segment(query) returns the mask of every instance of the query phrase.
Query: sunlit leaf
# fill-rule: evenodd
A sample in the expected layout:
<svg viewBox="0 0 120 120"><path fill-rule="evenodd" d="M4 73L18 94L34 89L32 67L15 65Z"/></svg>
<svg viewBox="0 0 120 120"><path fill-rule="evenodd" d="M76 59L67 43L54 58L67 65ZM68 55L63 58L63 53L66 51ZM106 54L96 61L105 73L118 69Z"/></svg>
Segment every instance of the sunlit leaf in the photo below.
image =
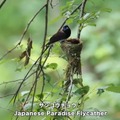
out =
<svg viewBox="0 0 120 120"><path fill-rule="evenodd" d="M73 23L73 19L68 19L66 23L69 24Z"/></svg>

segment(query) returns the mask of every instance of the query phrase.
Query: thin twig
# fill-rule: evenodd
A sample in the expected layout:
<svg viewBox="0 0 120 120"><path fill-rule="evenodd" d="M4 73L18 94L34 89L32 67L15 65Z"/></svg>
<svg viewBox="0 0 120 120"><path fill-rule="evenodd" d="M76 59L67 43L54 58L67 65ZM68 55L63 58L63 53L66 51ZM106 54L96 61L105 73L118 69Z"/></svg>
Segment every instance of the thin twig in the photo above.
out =
<svg viewBox="0 0 120 120"><path fill-rule="evenodd" d="M43 65L41 66L43 54L48 48L48 47L45 48L46 39L47 35L48 27L48 12L49 0L47 0L46 7L45 20L45 29L44 38L43 45L41 53L41 58L39 64L38 68L39 67L41 67L41 71L44 73L43 71L43 68L42 68L46 62L47 58L48 58L50 53L49 52L48 50L48 55L44 61ZM43 80L43 84L41 94L43 93L44 85L44 78ZM51 49L51 45L49 49L50 50ZM44 75L43 73L43 77Z"/></svg>
<svg viewBox="0 0 120 120"><path fill-rule="evenodd" d="M19 80L14 80L6 82L4 82L0 83L0 85L7 84L11 83L16 82L22 81L24 79L17 79Z"/></svg>
<svg viewBox="0 0 120 120"><path fill-rule="evenodd" d="M43 83L41 93L42 94L44 90L45 82L45 76L44 78L45 74L43 70L42 68L43 78ZM48 53L45 59L43 64L45 64L49 56L51 48L53 47L51 45L48 51ZM42 66L43 66L43 65L42 64Z"/></svg>
<svg viewBox="0 0 120 120"><path fill-rule="evenodd" d="M36 76L34 88L32 99L31 106L31 111L33 111L33 107L34 101L36 90L37 84L37 80L39 76L40 75L36 73ZM30 115L28 120L30 120L32 116L31 117Z"/></svg>
<svg viewBox="0 0 120 120"><path fill-rule="evenodd" d="M19 80L14 80L6 82L0 83L0 85L9 84L15 82L24 81L23 80L23 79L17 79ZM32 75L36 73L36 71L34 71L24 79L25 80L26 80L32 76ZM20 83L21 83L22 82L20 82Z"/></svg>
<svg viewBox="0 0 120 120"><path fill-rule="evenodd" d="M0 10L2 8L6 1L7 0L3 0L0 5Z"/></svg>
<svg viewBox="0 0 120 120"><path fill-rule="evenodd" d="M43 43L42 52L41 53L44 51L46 40L48 28L48 8L49 0L47 0L46 7L45 20L45 28L44 39Z"/></svg>
<svg viewBox="0 0 120 120"><path fill-rule="evenodd" d="M51 0L50 3L51 8L53 9L53 0Z"/></svg>
<svg viewBox="0 0 120 120"><path fill-rule="evenodd" d="M25 28L23 33L19 41L15 46L16 47L14 47L5 53L0 59L0 61L6 56L19 46L21 43L29 28L31 24L36 17L42 10L46 5L46 4L40 8L30 20L27 25L26 28Z"/></svg>
<svg viewBox="0 0 120 120"><path fill-rule="evenodd" d="M84 14L84 11L87 0L83 0L81 7L80 9L79 7L80 11L80 18L81 20ZM77 38L80 39L81 32L83 27L83 26L82 22L80 25L79 23L78 29Z"/></svg>

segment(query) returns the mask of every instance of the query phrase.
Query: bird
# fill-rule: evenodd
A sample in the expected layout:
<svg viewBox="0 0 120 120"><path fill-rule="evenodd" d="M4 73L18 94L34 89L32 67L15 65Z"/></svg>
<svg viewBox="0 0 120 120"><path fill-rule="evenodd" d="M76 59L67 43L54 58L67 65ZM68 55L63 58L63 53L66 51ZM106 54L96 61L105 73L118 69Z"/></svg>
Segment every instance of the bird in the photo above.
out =
<svg viewBox="0 0 120 120"><path fill-rule="evenodd" d="M66 39L70 37L71 33L71 30L68 25L64 25L66 26L63 26L63 28L52 36L49 41L46 45L47 46L52 45L50 44L54 44L54 43L59 41L62 42Z"/></svg>

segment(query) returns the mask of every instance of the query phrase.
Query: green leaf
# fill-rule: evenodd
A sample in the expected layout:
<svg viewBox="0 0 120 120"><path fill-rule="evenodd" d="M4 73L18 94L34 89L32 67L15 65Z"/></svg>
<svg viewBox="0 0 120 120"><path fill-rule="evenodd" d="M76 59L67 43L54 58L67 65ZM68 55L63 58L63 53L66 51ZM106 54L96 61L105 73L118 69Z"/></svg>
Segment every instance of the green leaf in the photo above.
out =
<svg viewBox="0 0 120 120"><path fill-rule="evenodd" d="M111 86L107 88L106 89L106 90L111 92L120 93L120 86Z"/></svg>
<svg viewBox="0 0 120 120"><path fill-rule="evenodd" d="M73 23L73 19L68 19L66 23L69 24Z"/></svg>
<svg viewBox="0 0 120 120"><path fill-rule="evenodd" d="M87 94L89 90L89 86L85 86L81 88L80 88L75 91L75 94L79 94L82 95Z"/></svg>
<svg viewBox="0 0 120 120"><path fill-rule="evenodd" d="M80 79L76 78L73 80L73 84L77 84L80 83Z"/></svg>
<svg viewBox="0 0 120 120"><path fill-rule="evenodd" d="M48 74L45 74L45 80L48 82L50 82L51 78Z"/></svg>
<svg viewBox="0 0 120 120"><path fill-rule="evenodd" d="M80 24L84 23L85 19L81 19L77 21L79 24Z"/></svg>
<svg viewBox="0 0 120 120"><path fill-rule="evenodd" d="M24 67L19 67L14 70L17 72L21 72L23 68Z"/></svg>
<svg viewBox="0 0 120 120"><path fill-rule="evenodd" d="M42 92L41 94L36 95L36 97L38 97L39 101L41 98L42 100L44 96Z"/></svg>
<svg viewBox="0 0 120 120"><path fill-rule="evenodd" d="M94 23L88 23L89 26L96 26L96 24Z"/></svg>
<svg viewBox="0 0 120 120"><path fill-rule="evenodd" d="M86 101L91 98L87 97L83 100Z"/></svg>
<svg viewBox="0 0 120 120"><path fill-rule="evenodd" d="M47 68L56 69L58 65L57 63L51 63L45 66L45 68Z"/></svg>

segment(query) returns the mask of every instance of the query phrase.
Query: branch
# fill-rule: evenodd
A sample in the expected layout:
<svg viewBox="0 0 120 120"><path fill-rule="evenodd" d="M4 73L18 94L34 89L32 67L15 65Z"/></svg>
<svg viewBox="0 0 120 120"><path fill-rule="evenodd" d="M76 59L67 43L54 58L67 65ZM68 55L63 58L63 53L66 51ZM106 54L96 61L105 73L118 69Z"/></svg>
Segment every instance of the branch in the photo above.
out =
<svg viewBox="0 0 120 120"><path fill-rule="evenodd" d="M34 73L35 73L35 79L33 85L31 86L29 94L28 94L26 99L24 103L26 104L27 101L30 96L31 92L33 91L32 101L31 110L32 111L33 111L33 107L34 99L36 91L37 82L39 77L41 73L41 72L45 72L43 70L44 64L45 64L48 57L50 53L49 53L52 46L49 48L48 54L46 58L42 64L42 59L45 48L46 39L47 35L48 21L48 8L49 0L47 0L47 2L45 6L46 7L45 20L45 32L44 36L43 45L41 53L39 57L29 70L25 76L23 80L19 86L14 96L13 95L14 102L15 104L16 98L23 84L26 79L26 76L27 78L30 72L34 66L35 65L38 63L38 65ZM44 86L44 84L42 87L43 90ZM29 120L32 118L30 117L29 117ZM41 93L43 92L42 90ZM43 80L45 80L44 78Z"/></svg>
<svg viewBox="0 0 120 120"><path fill-rule="evenodd" d="M2 8L6 1L7 0L3 0L0 5L0 10Z"/></svg>
<svg viewBox="0 0 120 120"><path fill-rule="evenodd" d="M44 7L46 7L45 20L45 29L44 38L42 50L41 55L43 53L45 46L47 34L48 26L48 6L49 0L47 0L46 6Z"/></svg>
<svg viewBox="0 0 120 120"><path fill-rule="evenodd" d="M44 90L45 80L45 76L44 78L45 74L43 70L43 68L40 70L42 70L43 76L43 83L41 93L42 94ZM48 53L46 57L42 66L40 67L44 67L43 66L46 62L49 56L51 48L53 47L51 45L49 49L48 48Z"/></svg>
<svg viewBox="0 0 120 120"><path fill-rule="evenodd" d="M46 3L43 7L42 5L42 9L41 7L36 13L30 20L27 25L19 41L15 46L16 47L14 47L10 50L5 53L0 59L0 61L6 56L19 46L21 43L29 28L31 24L36 17L46 5Z"/></svg>
<svg viewBox="0 0 120 120"><path fill-rule="evenodd" d="M84 11L87 0L83 0L80 10L80 18L81 20L84 14ZM81 24L79 24L77 36L78 39L80 39L81 32L83 27L83 26L82 22Z"/></svg>
<svg viewBox="0 0 120 120"><path fill-rule="evenodd" d="M7 84L11 83L16 82L22 81L22 79L17 79L19 80L11 80L13 81L4 82L0 83L0 85Z"/></svg>
<svg viewBox="0 0 120 120"><path fill-rule="evenodd" d="M22 86L22 85L25 81L26 79L27 81L26 77L27 79L29 74L33 68L37 63L39 61L40 57L39 57L31 67L24 77L17 90L15 94L11 100L12 101L14 99L13 103L15 103L17 96ZM31 75L30 74L30 76L31 76Z"/></svg>

